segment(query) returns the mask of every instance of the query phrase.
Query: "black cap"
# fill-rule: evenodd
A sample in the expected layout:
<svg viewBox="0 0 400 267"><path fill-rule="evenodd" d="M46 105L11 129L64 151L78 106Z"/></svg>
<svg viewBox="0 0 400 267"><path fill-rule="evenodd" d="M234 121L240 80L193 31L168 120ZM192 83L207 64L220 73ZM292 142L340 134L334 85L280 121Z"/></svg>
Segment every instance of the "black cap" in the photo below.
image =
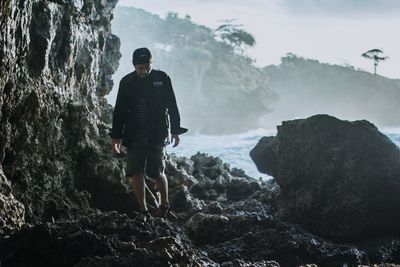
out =
<svg viewBox="0 0 400 267"><path fill-rule="evenodd" d="M132 57L132 61L134 65L138 64L142 64L149 63L152 57L150 50L148 48L142 47L144 48L139 48L135 50Z"/></svg>

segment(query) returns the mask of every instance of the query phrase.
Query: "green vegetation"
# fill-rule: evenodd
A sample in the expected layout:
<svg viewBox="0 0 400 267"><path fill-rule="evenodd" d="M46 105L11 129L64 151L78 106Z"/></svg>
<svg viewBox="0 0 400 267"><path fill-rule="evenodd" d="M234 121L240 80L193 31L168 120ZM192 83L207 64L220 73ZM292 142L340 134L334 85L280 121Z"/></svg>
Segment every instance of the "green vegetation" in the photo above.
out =
<svg viewBox="0 0 400 267"><path fill-rule="evenodd" d="M215 32L222 40L224 42L230 46L238 53L242 55L244 54L246 47L250 47L255 45L255 38L249 33L240 28L244 25L232 24L233 20L224 20L224 24L220 25L215 31Z"/></svg>
<svg viewBox="0 0 400 267"><path fill-rule="evenodd" d="M374 74L376 74L376 69L380 61L383 61L389 58L385 56L382 56L383 52L382 50L378 49L372 49L362 54L361 56L367 59L372 59L374 63Z"/></svg>

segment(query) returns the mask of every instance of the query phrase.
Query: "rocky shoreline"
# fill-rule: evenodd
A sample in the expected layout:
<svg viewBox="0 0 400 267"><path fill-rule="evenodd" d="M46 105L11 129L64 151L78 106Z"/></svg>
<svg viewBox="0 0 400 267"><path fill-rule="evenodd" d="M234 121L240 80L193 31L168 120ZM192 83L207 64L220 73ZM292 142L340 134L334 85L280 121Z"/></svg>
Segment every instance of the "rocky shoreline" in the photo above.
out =
<svg viewBox="0 0 400 267"><path fill-rule="evenodd" d="M276 216L280 189L274 180L262 181L246 176L242 170L232 169L218 158L199 153L189 158L169 156L167 174L170 180L172 209L175 216L170 216L166 220L155 218L145 225L138 224L133 220L134 212L122 213L88 208L72 218L41 222L37 224L23 224L21 228L3 235L0 241L0 257L2 266L24 266L28 265L41 266L171 266L175 264L179 266L299 266L309 264L315 264L319 266L352 266L364 264L391 262L398 262L399 258L400 239L392 235L356 243L335 243L307 232L301 226L283 221Z"/></svg>
<svg viewBox="0 0 400 267"><path fill-rule="evenodd" d="M148 224L140 225L133 220L137 206L133 198L131 185L125 176L125 159L114 157L110 150L111 141L108 135L111 121L112 108L105 99L112 86L111 77L119 63L119 39L111 33L110 23L117 0L76 0L23 1L5 0L0 2L0 107L0 160L0 266L298 266L312 264L323 266L349 266L400 263L400 242L397 230L397 197L398 151L368 123L353 125L356 129L366 129L363 136L340 137L355 143L377 137L367 151L378 151L380 156L356 158L365 152L361 147L354 153L343 148L310 142L310 125L323 128L332 124L319 120L285 122L276 138L266 136L265 150L261 149L256 163L261 171L272 171L275 179L268 181L257 180L247 176L243 170L232 168L220 159L199 153L189 158L169 156L166 172L169 179L170 195L174 215L165 220L153 218ZM339 196L355 202L334 202L321 206L312 206L315 200L321 200L320 195L313 194L322 188L330 187L322 181L330 181L337 176L343 155L353 155L359 165L349 164L339 188L334 187ZM342 207L349 208L369 195L374 187L381 191L364 206L356 206L363 216L357 233L357 218L346 222L346 216L341 216L340 235L336 236L327 230ZM327 175L321 176L314 174L327 171L323 163L320 168L312 168L301 156L306 154L316 161L322 155L331 157ZM365 166L362 176L354 176L351 171L353 166ZM369 206L376 212L381 207L389 208L392 212L368 214ZM297 200L309 209L302 214L292 200ZM363 193L352 199L351 191L361 185ZM359 234L372 229L376 232L368 238L360 239ZM322 130L320 135L313 135L317 141L330 136ZM380 184L373 183L377 174L383 175ZM383 172L371 169L378 161L379 169L385 168ZM330 153L324 154L318 147L327 148ZM346 186L349 177L357 183ZM334 207L332 214L323 207ZM327 199L334 200L336 196L327 194ZM322 212L324 216L319 218L314 211ZM356 239L352 239L352 231L358 234ZM366 184L359 183L366 176Z"/></svg>

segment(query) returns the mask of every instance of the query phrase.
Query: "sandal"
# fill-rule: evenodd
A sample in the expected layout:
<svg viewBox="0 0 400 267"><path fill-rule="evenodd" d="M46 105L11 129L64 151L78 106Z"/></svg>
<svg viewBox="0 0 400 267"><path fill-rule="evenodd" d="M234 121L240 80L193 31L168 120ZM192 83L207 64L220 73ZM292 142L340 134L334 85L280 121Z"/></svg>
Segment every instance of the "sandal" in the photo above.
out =
<svg viewBox="0 0 400 267"><path fill-rule="evenodd" d="M167 204L161 205L156 209L154 213L154 217L166 218L169 212L170 208L170 204L169 203L165 203Z"/></svg>
<svg viewBox="0 0 400 267"><path fill-rule="evenodd" d="M146 211L142 211L137 214L134 220L137 222L141 223L145 223L150 220L151 216L148 210L144 210Z"/></svg>

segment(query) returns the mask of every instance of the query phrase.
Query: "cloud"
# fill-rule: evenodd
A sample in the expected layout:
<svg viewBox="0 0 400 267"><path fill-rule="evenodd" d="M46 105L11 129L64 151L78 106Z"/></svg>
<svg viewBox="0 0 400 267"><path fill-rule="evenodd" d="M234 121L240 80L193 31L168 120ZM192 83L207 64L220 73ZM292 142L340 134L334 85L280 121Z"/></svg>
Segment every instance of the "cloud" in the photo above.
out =
<svg viewBox="0 0 400 267"><path fill-rule="evenodd" d="M375 16L377 17L391 15L400 15L400 1L396 0L320 0L278 0L283 8L287 11L293 14L310 16L317 15L327 15L340 17L357 16Z"/></svg>

